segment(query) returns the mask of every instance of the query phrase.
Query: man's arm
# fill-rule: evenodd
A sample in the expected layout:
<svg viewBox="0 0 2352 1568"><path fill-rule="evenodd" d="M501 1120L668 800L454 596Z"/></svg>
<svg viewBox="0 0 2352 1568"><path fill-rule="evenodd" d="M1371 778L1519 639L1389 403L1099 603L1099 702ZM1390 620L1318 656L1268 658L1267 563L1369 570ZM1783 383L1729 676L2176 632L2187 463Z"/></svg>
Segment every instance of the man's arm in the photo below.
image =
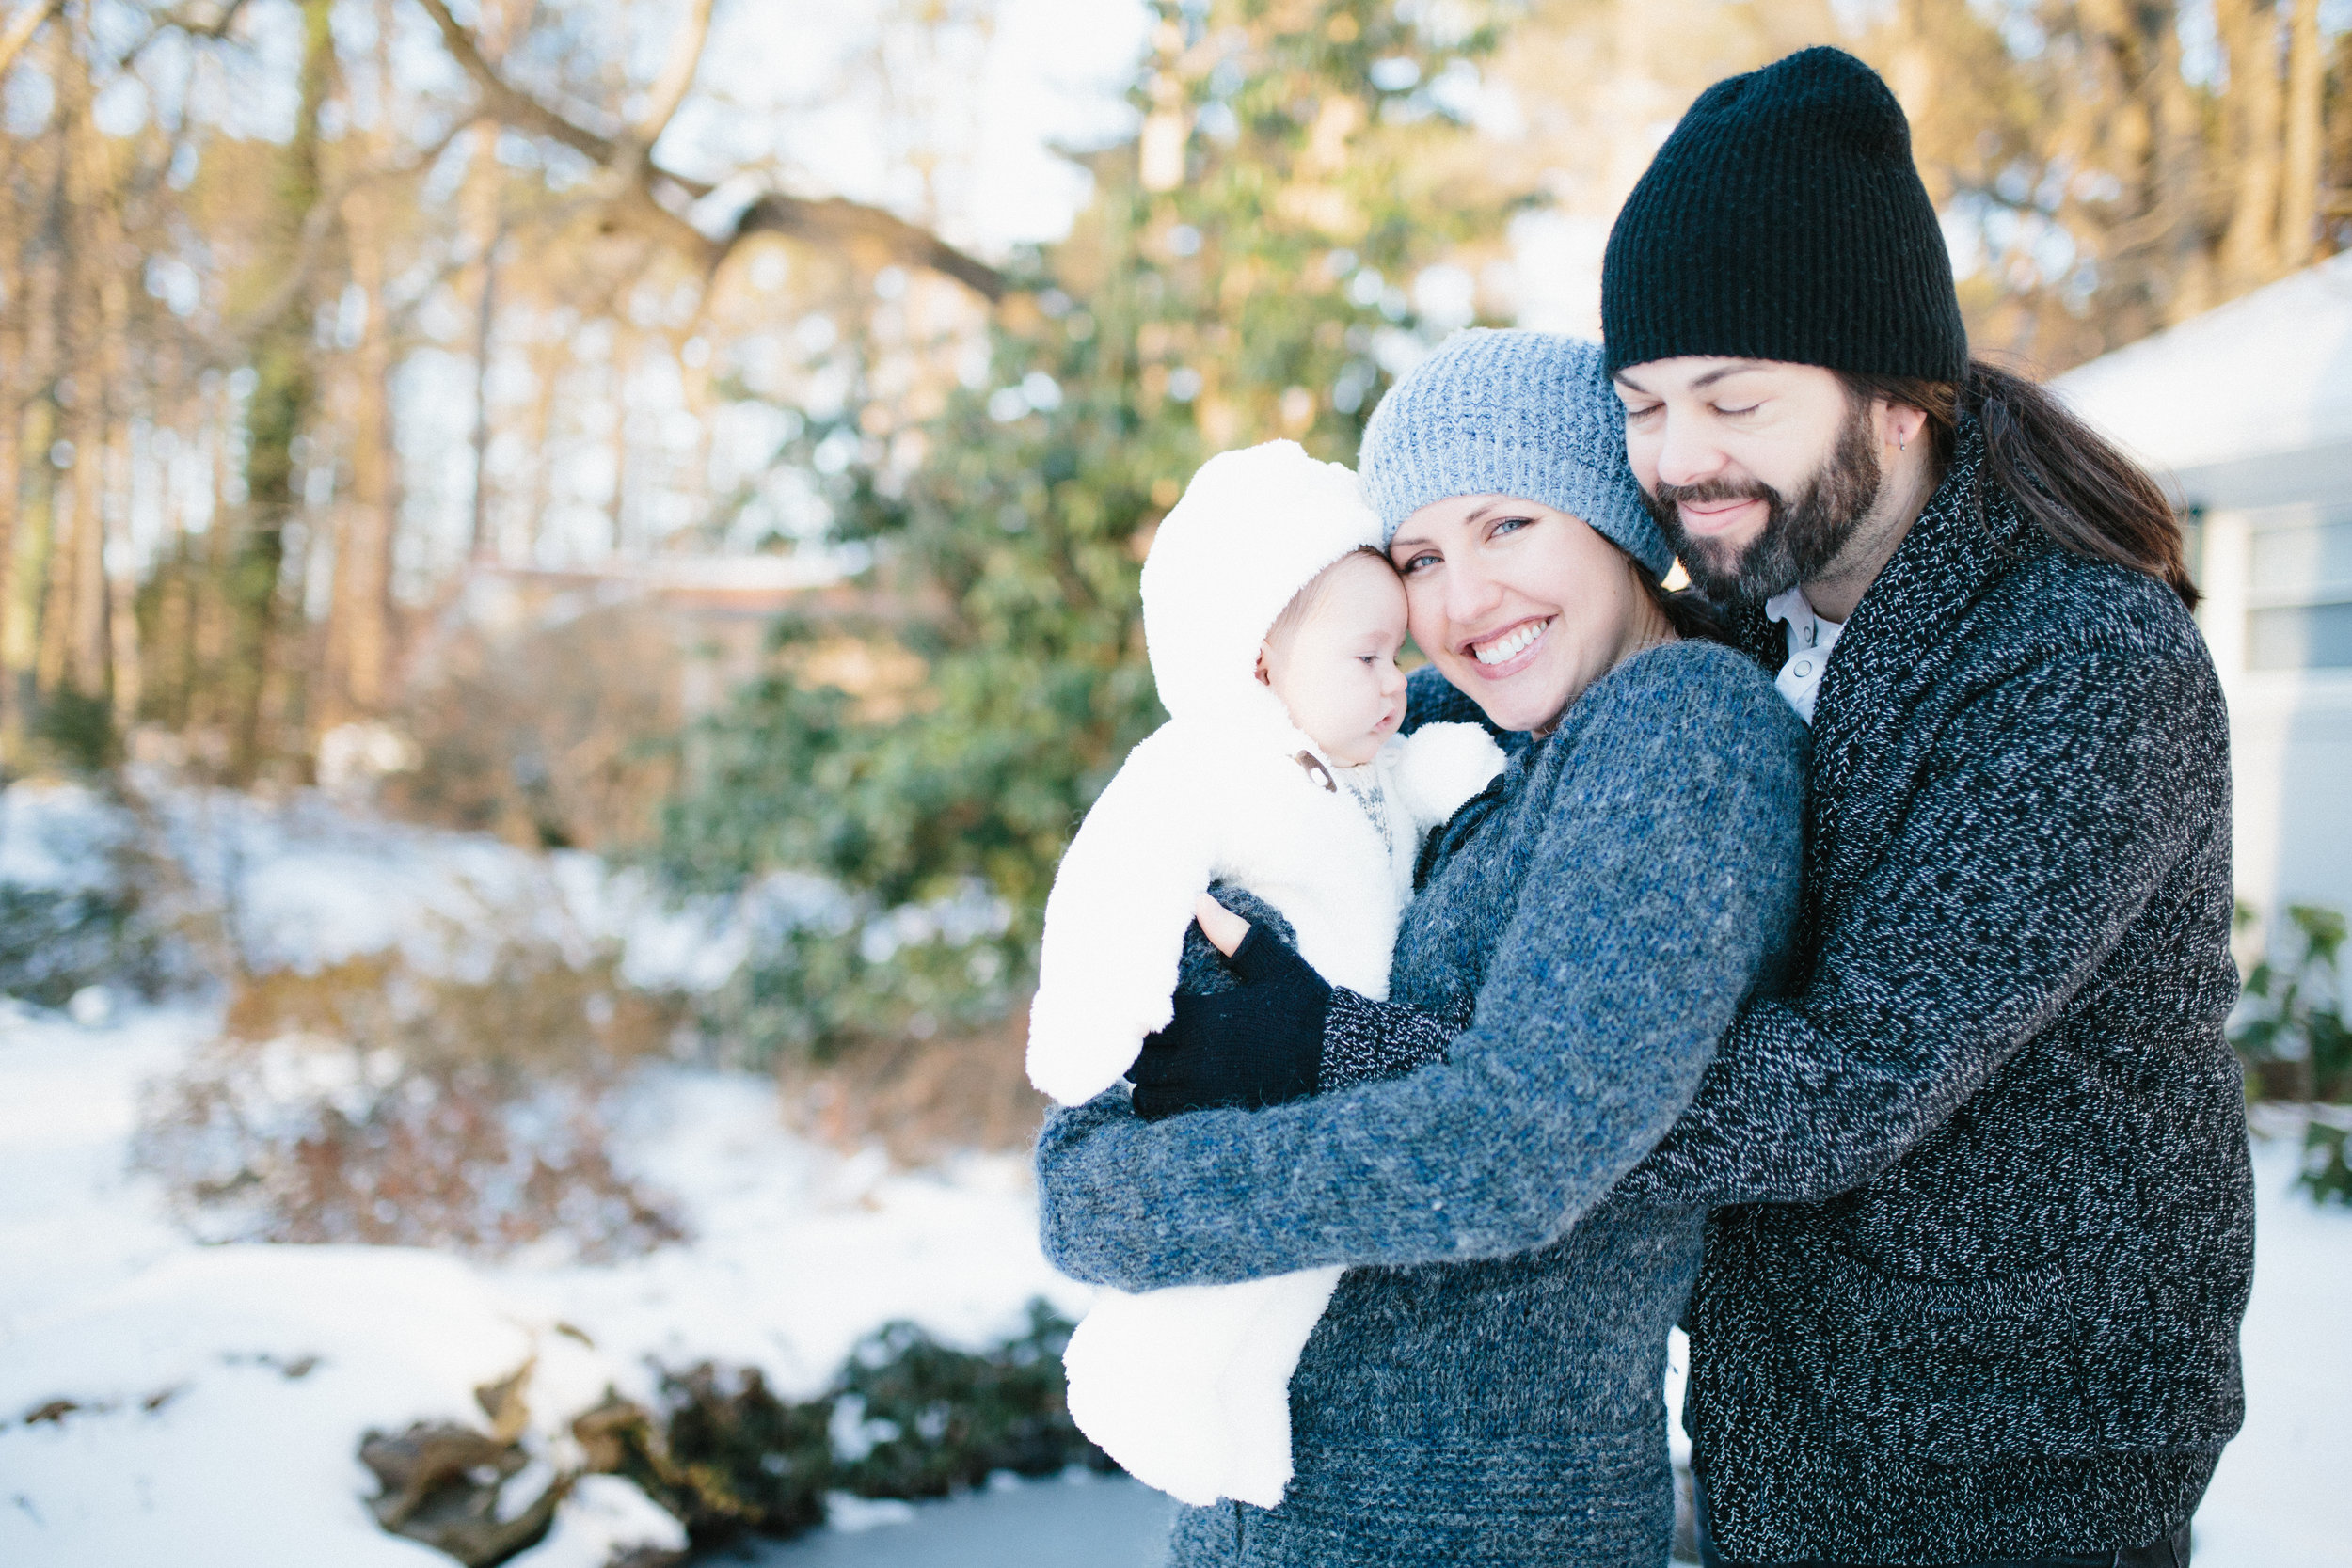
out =
<svg viewBox="0 0 2352 1568"><path fill-rule="evenodd" d="M1885 855L1821 936L1818 960L1801 993L1750 1003L1724 1039L1687 1115L1627 1184L1629 1192L1702 1204L1817 1200L1872 1179L1932 1132L2071 1002L2174 866L2220 815L2225 832L2229 758L2209 672L2186 658L2080 650L2049 659L1994 689L1955 717Z"/></svg>

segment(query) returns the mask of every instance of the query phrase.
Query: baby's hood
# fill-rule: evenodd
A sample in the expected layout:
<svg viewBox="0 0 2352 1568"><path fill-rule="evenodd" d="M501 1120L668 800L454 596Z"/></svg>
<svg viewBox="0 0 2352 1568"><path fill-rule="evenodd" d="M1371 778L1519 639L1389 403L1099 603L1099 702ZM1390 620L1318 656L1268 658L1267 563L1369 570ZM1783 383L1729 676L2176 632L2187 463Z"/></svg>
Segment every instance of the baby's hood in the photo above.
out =
<svg viewBox="0 0 2352 1568"><path fill-rule="evenodd" d="M1174 719L1219 721L1272 716L1286 722L1279 701L1255 676L1256 657L1266 632L1290 600L1321 571L1359 546L1380 547L1381 528L1353 471L1342 464L1317 462L1293 441L1276 441L1211 457L1197 472L1180 501L1160 525L1142 570L1141 590L1148 653L1160 699Z"/></svg>

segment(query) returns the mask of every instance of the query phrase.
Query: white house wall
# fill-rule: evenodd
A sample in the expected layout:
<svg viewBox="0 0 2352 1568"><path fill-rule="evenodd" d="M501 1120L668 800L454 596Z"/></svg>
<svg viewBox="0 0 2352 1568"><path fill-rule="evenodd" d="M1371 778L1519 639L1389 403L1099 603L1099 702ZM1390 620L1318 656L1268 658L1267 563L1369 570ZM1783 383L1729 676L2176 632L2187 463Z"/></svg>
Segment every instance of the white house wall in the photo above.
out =
<svg viewBox="0 0 2352 1568"><path fill-rule="evenodd" d="M2227 694L2231 715L2233 771L2235 870L2241 898L2266 914L2291 903L2312 902L2352 911L2352 669L2262 671L2248 669L2247 616L2256 601L2249 570L2255 535L2264 529L2304 520L2311 507L2211 512L2204 519L2201 584L2206 596L2198 617ZM2352 500L2352 465L2335 493Z"/></svg>

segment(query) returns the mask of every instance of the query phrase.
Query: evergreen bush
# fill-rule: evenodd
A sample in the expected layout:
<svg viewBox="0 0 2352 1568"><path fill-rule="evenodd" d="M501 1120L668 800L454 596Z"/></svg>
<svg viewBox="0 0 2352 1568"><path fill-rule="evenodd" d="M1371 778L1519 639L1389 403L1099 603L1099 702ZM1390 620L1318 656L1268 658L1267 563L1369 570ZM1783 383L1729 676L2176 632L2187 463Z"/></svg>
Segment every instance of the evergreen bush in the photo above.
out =
<svg viewBox="0 0 2352 1568"><path fill-rule="evenodd" d="M2310 1106L2352 1103L2352 1029L2346 1028L2339 957L2347 934L2344 914L2330 908L2300 904L2287 907L2284 951L2266 951L2247 974L2240 1006L2230 1022L2230 1038L2249 1069L2249 1096L2292 1099ZM2301 1183L2317 1200L2352 1204L2352 1164L2347 1163L2347 1127L2316 1110L2307 1122ZM2240 908L2240 926L2251 923L2251 912Z"/></svg>
<svg viewBox="0 0 2352 1568"><path fill-rule="evenodd" d="M929 1499L982 1484L998 1472L1044 1477L1077 1464L1106 1472L1112 1463L1080 1434L1067 1414L1060 1355L1073 1325L1040 1299L1029 1304L1027 1329L986 1352L958 1352L907 1322L889 1323L860 1341L834 1386L818 1399L797 1402L777 1396L755 1369L724 1369L708 1362L660 1374L658 1407L650 1413L617 1398L574 1423L595 1466L628 1476L681 1520L697 1552L725 1546L750 1535L789 1538L823 1523L829 1491L873 1498Z"/></svg>
<svg viewBox="0 0 2352 1568"><path fill-rule="evenodd" d="M667 811L660 860L682 887L730 892L776 868L821 873L861 900L862 918L769 946L717 1022L753 1051L814 1050L1002 1015L1030 981L1044 897L1074 825L1135 743L1163 720L1142 649L1136 578L1155 528L1202 458L1219 450L1288 436L1320 457L1350 461L1377 390L1445 326L1418 318L1405 283L1472 234L1498 235L1511 201L1481 197L1462 124L1461 76L1492 43L1475 7L1409 8L1380 0L1180 4L1158 4L1155 55L1131 94L1165 166L1147 170L1133 141L1084 158L1097 193L1067 239L1017 263L1019 290L993 318L987 371L929 408L877 391L860 333L838 349L853 388L837 412L792 416L778 463L796 471L830 512L822 542L868 552L856 594L778 626L771 668L688 740L683 787ZM977 881L1005 911L1001 927L874 954L874 923ZM862 688L850 670L894 672L889 690Z"/></svg>
<svg viewBox="0 0 2352 1568"><path fill-rule="evenodd" d="M111 983L151 999L172 979L163 935L144 919L139 895L132 889L57 889L0 882L0 992L50 1007L61 1007L85 987Z"/></svg>

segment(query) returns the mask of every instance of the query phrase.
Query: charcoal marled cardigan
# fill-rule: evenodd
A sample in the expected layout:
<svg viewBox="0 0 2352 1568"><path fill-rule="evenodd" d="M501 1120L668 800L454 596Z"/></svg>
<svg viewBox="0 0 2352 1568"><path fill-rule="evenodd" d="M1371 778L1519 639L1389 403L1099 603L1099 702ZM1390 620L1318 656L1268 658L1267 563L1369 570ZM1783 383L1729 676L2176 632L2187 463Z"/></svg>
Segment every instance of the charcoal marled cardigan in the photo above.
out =
<svg viewBox="0 0 2352 1568"><path fill-rule="evenodd" d="M1399 936L1391 995L1427 1012L1470 1021L1442 1063L1407 1076L1259 1112L1206 1111L1144 1124L1118 1092L1049 1119L1037 1154L1043 1238L1049 1259L1078 1278L1132 1289L1237 1280L1325 1264L1352 1264L1302 1357L1293 1386L1295 1481L1278 1511L1229 1504L1182 1513L1171 1548L1178 1564L1578 1564L1589 1568L1657 1568L1666 1558L1673 1513L1661 1393L1664 1342L1699 1263L1701 1211L1606 1196L1676 1121L1739 1002L1774 960L1793 917L1799 881L1803 731L1759 670L1726 647L1683 642L1641 653L1587 689L1549 739L1517 751L1498 785L1457 816Z"/></svg>
<svg viewBox="0 0 2352 1568"><path fill-rule="evenodd" d="M1984 474L1982 436L1966 420L1951 470L1836 642L1816 707L1804 897L1788 997L1747 1007L1723 1044L1689 1116L1627 1188L1662 1199L1739 1205L1714 1216L1693 1313L1686 1416L1725 1562L1952 1563L2084 1553L2158 1541L2186 1519L2242 1410L2236 1335L2251 1275L2252 1222L2240 1076L2220 1027L2233 1001L2228 723L2209 657L2180 600L2150 577L2058 550ZM1735 628L1760 662L1782 662L1780 630L1750 609Z"/></svg>
<svg viewBox="0 0 2352 1568"><path fill-rule="evenodd" d="M2148 577L2058 550L1985 475L1979 429L1964 420L1951 469L1837 641L1817 706L1804 899L1788 991L1742 1009L1683 1122L1619 1196L1718 1204L1693 1303L1687 1418L1724 1563L1971 1563L2104 1553L2167 1538L2189 1516L2242 1410L2236 1336L2249 1284L2253 1227L2238 1070L2220 1031L2237 988L2228 945L2232 904L2227 721L2208 657L2178 597ZM1421 1064L1435 1022L1357 1002L1325 1038L1367 1077ZM1733 616L1740 643L1767 668L1784 659L1781 630L1750 606ZM1455 716L1440 693L1417 691L1416 720Z"/></svg>

